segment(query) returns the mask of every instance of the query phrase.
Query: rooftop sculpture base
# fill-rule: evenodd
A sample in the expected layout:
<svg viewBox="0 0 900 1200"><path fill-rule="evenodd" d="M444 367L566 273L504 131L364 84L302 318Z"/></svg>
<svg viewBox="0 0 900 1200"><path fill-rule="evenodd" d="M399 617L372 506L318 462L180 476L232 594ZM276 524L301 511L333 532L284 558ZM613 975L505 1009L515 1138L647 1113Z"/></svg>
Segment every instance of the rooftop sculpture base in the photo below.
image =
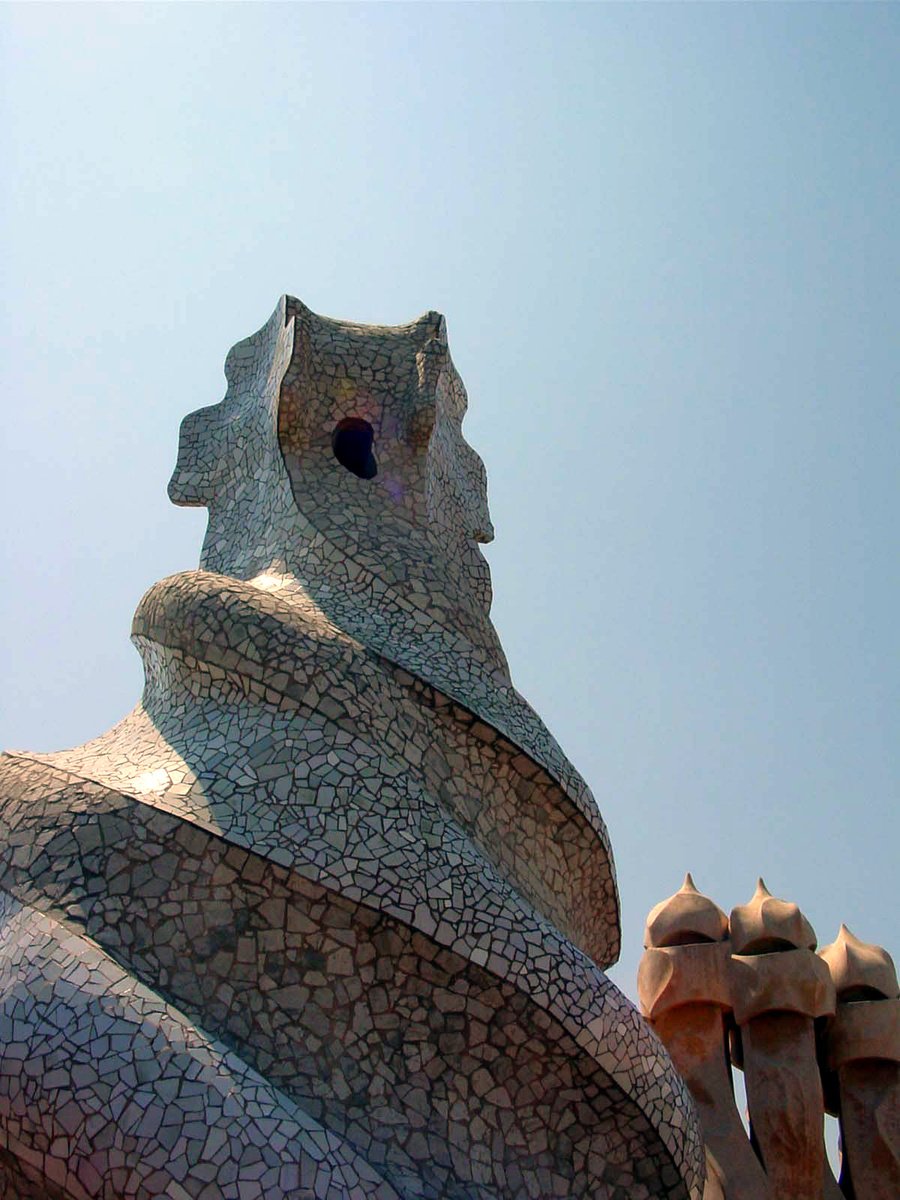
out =
<svg viewBox="0 0 900 1200"><path fill-rule="evenodd" d="M327 321L285 296L266 326L228 355L226 399L185 419L170 496L211 511L200 569L161 581L140 601L132 631L147 673L143 702L113 730L85 746L51 755L11 753L0 763L0 1197L125 1197L510 1198L589 1197L639 1200L700 1194L703 1149L690 1097L653 1033L601 971L618 953L618 903L606 829L587 788L513 684L489 618L490 576L477 544L491 537L482 464L461 436L466 393L448 355L444 320L434 313L396 329Z"/></svg>

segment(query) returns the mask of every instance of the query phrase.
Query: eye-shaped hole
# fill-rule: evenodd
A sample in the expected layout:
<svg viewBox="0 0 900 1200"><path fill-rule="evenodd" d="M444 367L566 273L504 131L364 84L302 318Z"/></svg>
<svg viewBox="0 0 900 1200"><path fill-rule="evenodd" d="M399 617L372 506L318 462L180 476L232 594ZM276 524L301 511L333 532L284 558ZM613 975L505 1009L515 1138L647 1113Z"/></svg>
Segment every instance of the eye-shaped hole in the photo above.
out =
<svg viewBox="0 0 900 1200"><path fill-rule="evenodd" d="M370 423L361 418L347 417L338 422L332 433L332 446L335 457L347 470L362 479L370 480L377 475L377 463L372 452L374 432Z"/></svg>

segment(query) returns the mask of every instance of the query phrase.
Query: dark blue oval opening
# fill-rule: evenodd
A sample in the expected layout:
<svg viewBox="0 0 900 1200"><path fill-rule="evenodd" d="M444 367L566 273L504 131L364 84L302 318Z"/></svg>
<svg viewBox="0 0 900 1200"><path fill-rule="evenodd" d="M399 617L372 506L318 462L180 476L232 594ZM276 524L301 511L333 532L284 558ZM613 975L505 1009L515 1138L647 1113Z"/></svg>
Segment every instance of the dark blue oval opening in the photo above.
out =
<svg viewBox="0 0 900 1200"><path fill-rule="evenodd" d="M372 426L362 418L350 417L338 422L332 434L332 446L335 457L346 469L358 477L367 480L374 478L377 474L377 464L373 452L374 432Z"/></svg>

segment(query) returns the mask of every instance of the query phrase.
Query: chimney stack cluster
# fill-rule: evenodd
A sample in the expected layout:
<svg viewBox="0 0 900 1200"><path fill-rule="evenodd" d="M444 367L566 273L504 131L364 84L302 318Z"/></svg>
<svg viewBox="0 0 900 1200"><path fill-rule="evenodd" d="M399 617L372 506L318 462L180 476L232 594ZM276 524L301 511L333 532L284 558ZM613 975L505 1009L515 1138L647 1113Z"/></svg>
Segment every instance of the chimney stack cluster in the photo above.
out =
<svg viewBox="0 0 900 1200"><path fill-rule="evenodd" d="M750 901L733 909L729 918L711 899L699 893L689 874L680 890L650 911L638 981L641 1010L662 1040L695 1099L707 1145L707 1181L703 1200L895 1200L900 1194L900 997L894 964L886 950L860 941L843 925L834 943L816 953L816 933L797 905L771 896L761 879ZM839 1117L841 1141L840 1183L836 1182L827 1163L823 1138L824 1113ZM749 1138L735 1103L731 1065L743 1071L748 1104Z"/></svg>

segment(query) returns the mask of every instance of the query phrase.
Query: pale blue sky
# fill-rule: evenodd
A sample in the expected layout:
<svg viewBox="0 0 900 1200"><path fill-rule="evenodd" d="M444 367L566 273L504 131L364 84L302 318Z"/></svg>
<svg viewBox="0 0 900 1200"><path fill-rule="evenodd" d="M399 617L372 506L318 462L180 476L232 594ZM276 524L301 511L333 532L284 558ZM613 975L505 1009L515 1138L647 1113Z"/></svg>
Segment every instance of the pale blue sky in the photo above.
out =
<svg viewBox="0 0 900 1200"><path fill-rule="evenodd" d="M181 415L222 396L224 352L263 323L285 290L323 314L393 324L433 307L447 315L452 352L471 394L466 434L486 460L497 540L488 550L495 582L495 618L517 681L592 786L612 833L623 899L624 954L612 976L632 995L646 909L678 886L686 869L725 907L747 900L761 871L774 892L799 901L825 944L844 919L858 935L899 949L897 547L900 12L898 5L242 5L0 6L2 380L6 433L1 743L17 748L58 749L100 733L129 709L141 690L140 660L127 640L132 610L150 582L197 563L204 515L170 507L165 496Z"/></svg>

